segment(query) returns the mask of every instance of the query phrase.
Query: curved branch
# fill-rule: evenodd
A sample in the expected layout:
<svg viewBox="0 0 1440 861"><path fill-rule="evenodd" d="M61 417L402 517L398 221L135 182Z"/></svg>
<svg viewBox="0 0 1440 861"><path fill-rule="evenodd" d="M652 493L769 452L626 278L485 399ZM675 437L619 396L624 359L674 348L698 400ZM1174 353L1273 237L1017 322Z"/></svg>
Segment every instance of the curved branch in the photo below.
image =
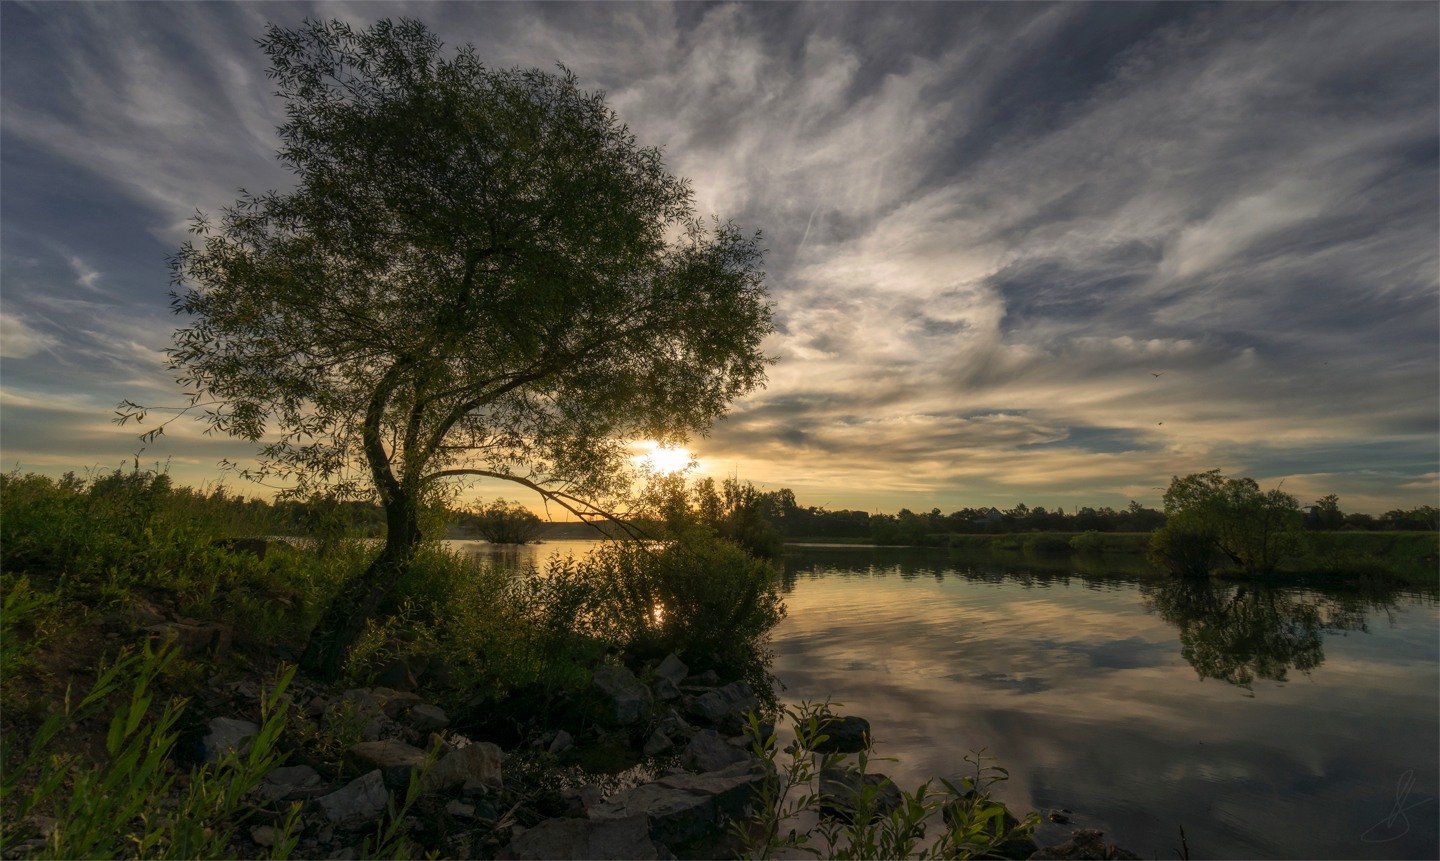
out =
<svg viewBox="0 0 1440 861"><path fill-rule="evenodd" d="M440 478L467 475L500 479L515 482L538 493L547 501L553 501L585 523L591 523L593 518L604 518L619 528L631 538L638 541L656 540L642 530L623 520L618 516L590 502L566 493L549 488L521 476L474 468L454 468L438 471L426 476L421 481L426 484Z"/></svg>

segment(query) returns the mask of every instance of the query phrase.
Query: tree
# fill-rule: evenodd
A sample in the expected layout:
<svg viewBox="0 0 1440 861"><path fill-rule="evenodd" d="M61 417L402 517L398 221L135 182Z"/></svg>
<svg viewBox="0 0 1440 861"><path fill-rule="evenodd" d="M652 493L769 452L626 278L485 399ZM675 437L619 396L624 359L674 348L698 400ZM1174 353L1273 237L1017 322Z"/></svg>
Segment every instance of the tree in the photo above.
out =
<svg viewBox="0 0 1440 861"><path fill-rule="evenodd" d="M357 31L341 21L268 28L260 43L287 111L278 157L297 175L294 191L242 195L215 220L197 214L188 243L171 260L174 311L191 318L169 351L171 365L212 431L263 442L254 475L287 478L297 494L321 488L378 499L386 512L386 541L372 565L327 609L303 659L308 669L332 674L366 619L382 605L421 539L419 505L447 477L469 475L516 481L582 517L596 516L627 485L628 439L677 441L709 427L732 399L762 384L766 362L759 344L772 327L757 238L727 223L707 227L696 217L689 184L667 172L658 149L641 147L597 93L582 91L572 73L489 69L468 45L446 56L438 39L417 21L400 20ZM126 402L121 418L143 418L144 410Z"/></svg>
<svg viewBox="0 0 1440 861"><path fill-rule="evenodd" d="M526 544L535 540L542 524L541 519L522 504L501 499L497 499L486 505L477 507L471 516L466 519L486 541L498 544Z"/></svg>
<svg viewBox="0 0 1440 861"><path fill-rule="evenodd" d="M1316 528L1326 530L1337 530L1343 527L1345 520L1345 516L1338 505L1338 496L1334 494L1328 494L1315 501L1314 506L1315 510L1314 517Z"/></svg>
<svg viewBox="0 0 1440 861"><path fill-rule="evenodd" d="M1176 539L1172 544L1185 547L1188 555L1197 542L1206 542L1250 574L1272 573L1281 559L1298 551L1301 521L1298 499L1278 489L1262 492L1256 482L1249 477L1227 478L1216 469L1182 478L1175 476L1164 495L1164 508L1167 522L1152 542L1152 551L1162 548L1172 536Z"/></svg>

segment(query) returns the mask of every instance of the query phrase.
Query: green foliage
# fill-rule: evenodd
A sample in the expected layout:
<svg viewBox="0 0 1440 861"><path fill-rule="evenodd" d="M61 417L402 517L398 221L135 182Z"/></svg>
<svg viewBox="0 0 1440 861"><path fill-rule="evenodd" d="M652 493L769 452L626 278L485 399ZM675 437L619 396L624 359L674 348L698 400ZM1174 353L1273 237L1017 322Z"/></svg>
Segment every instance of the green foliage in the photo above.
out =
<svg viewBox="0 0 1440 861"><path fill-rule="evenodd" d="M764 658L767 633L785 616L776 574L769 564L751 557L735 543L699 532L662 545L633 542L611 542L582 560L565 562L552 568L552 577L583 584L589 628L603 640L616 644L636 660L655 658L673 650L693 667L749 672Z"/></svg>
<svg viewBox="0 0 1440 861"><path fill-rule="evenodd" d="M737 544L753 557L764 559L776 559L783 553L783 538L767 513L767 496L749 483L727 477L718 487L712 478L704 477L691 484L679 473L651 477L639 501L640 510L649 513L654 523L650 531L658 538L685 538L698 533L707 533Z"/></svg>
<svg viewBox="0 0 1440 861"><path fill-rule="evenodd" d="M1071 549L1071 542L1064 537L1045 534L1036 534L1025 539L1024 548L1027 552L1050 554L1068 553Z"/></svg>
<svg viewBox="0 0 1440 861"><path fill-rule="evenodd" d="M1197 577L1208 575L1216 553L1214 533L1204 526L1178 519L1152 533L1149 542L1149 558L1157 565L1178 576Z"/></svg>
<svg viewBox="0 0 1440 861"><path fill-rule="evenodd" d="M27 857L48 858L136 857L153 858L224 857L236 830L251 813L245 796L279 760L277 742L286 722L285 690L293 676L293 669L281 675L262 699L262 725L246 753L231 752L217 765L199 767L184 777L177 799L168 798L177 778L167 764L178 735L175 728L185 704L177 699L154 708L154 682L176 658L173 650L152 650L147 644L142 651L122 651L116 660L101 669L89 692L76 704L69 699L40 726L19 766L8 769L0 787L5 813L0 840L7 847L35 837L34 814L49 814L56 824ZM54 752L58 737L109 707L114 707L100 762L91 764L77 755Z"/></svg>
<svg viewBox="0 0 1440 861"><path fill-rule="evenodd" d="M982 751L966 757L975 775L957 781L941 780L937 791L930 780L911 791L899 789L900 804L887 812L878 803L884 785L864 780L870 759L863 751L850 763L843 754L814 755L808 752L826 738L824 727L832 712L830 703L801 703L797 708L784 707L781 714L792 723L795 742L785 749L786 757L781 761L775 734L764 732L758 718L752 714L747 732L752 751L769 765L754 815L748 820L732 822L732 830L742 846L742 858L793 857L794 852L841 859L961 859L995 857L1008 849L1027 845L1039 819L1033 812L1022 820L1011 817L1003 804L992 797L993 786L1009 778L1005 769L986 764ZM844 769L858 789L843 798L826 798L818 789L822 771ZM825 807L845 810L843 818L825 814ZM939 830L939 836L926 842L927 828Z"/></svg>
<svg viewBox="0 0 1440 861"><path fill-rule="evenodd" d="M1194 564L1196 552L1193 545L1207 535L1213 547L1249 574L1270 574L1285 558L1298 555L1303 549L1298 499L1278 489L1263 492L1252 478L1226 478L1218 469L1174 479L1164 495L1166 523L1156 541L1157 553L1172 567L1188 567Z"/></svg>
<svg viewBox="0 0 1440 861"><path fill-rule="evenodd" d="M461 520L462 525L472 528L487 541L498 544L526 544L535 540L542 523L540 518L520 503L497 499L484 506L478 506Z"/></svg>

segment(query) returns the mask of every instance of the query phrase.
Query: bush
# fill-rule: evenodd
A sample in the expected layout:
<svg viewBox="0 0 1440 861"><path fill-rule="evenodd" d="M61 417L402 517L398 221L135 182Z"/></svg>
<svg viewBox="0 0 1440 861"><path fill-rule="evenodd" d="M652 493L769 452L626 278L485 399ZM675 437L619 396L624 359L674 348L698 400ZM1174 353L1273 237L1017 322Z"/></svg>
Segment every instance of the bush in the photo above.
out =
<svg viewBox="0 0 1440 861"><path fill-rule="evenodd" d="M1071 544L1069 540L1061 536L1046 534L1036 534L1026 539L1024 546L1025 550L1033 553L1050 554L1057 554L1068 553L1071 549Z"/></svg>
<svg viewBox="0 0 1440 861"><path fill-rule="evenodd" d="M519 503L498 499L485 506L477 507L472 515L463 521L470 525L488 542L498 544L527 544L535 540L542 524L541 518Z"/></svg>
<svg viewBox="0 0 1440 861"><path fill-rule="evenodd" d="M1069 542L1070 548L1077 552L1087 553L1102 552L1105 548L1105 541L1101 533L1094 530L1088 530L1083 533L1073 536Z"/></svg>
<svg viewBox="0 0 1440 861"><path fill-rule="evenodd" d="M775 573L769 564L751 557L736 543L697 532L663 546L638 542L617 542L606 545L584 560L567 562L563 575L586 586L590 624L597 635L619 647L634 663L676 652L692 667L747 672L763 659L767 634L785 616Z"/></svg>
<svg viewBox="0 0 1440 861"><path fill-rule="evenodd" d="M1204 576L1208 574L1215 551L1214 535L1210 531L1184 522L1171 522L1152 533L1149 546L1149 556L1154 563L1179 576Z"/></svg>

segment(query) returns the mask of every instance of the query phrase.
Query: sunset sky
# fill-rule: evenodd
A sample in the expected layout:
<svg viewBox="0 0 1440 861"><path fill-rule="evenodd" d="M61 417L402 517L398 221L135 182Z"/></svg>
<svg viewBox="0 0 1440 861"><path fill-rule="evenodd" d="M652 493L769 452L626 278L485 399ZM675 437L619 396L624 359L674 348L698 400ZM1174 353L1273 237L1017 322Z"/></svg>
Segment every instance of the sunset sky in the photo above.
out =
<svg viewBox="0 0 1440 861"><path fill-rule="evenodd" d="M172 329L165 258L183 240L186 216L230 203L237 189L288 188L290 177L273 156L283 112L254 41L269 20L291 26L307 16L344 18L360 25L409 14L497 66L566 66L608 99L642 143L662 146L671 170L694 181L698 209L763 231L778 330L765 347L776 358L767 387L736 403L729 418L691 445L704 471L794 489L802 504L871 509L1156 504L1170 476L1218 467L1310 499L1334 491L1347 511L1436 503L1440 412L1440 88L1440 15L1435 4L619 4L3 4L0 9L0 448L5 468L51 472L116 467L141 448L133 430L110 423L118 399L173 404L178 392L162 363ZM185 484L220 480L219 459L246 459L253 447L182 426L140 454L142 465L162 461Z"/></svg>

